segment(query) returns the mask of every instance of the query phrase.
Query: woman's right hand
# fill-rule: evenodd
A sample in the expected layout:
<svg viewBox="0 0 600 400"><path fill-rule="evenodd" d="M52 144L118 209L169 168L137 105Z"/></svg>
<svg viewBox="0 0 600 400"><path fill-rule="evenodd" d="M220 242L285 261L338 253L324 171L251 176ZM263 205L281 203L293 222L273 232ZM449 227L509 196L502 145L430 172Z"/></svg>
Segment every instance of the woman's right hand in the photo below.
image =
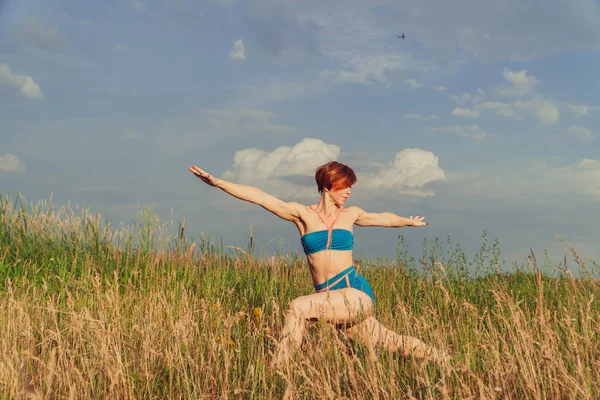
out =
<svg viewBox="0 0 600 400"><path fill-rule="evenodd" d="M204 182L209 185L214 187L218 185L219 179L217 178L212 176L205 171L195 165L192 165L192 166L188 168L191 172Z"/></svg>

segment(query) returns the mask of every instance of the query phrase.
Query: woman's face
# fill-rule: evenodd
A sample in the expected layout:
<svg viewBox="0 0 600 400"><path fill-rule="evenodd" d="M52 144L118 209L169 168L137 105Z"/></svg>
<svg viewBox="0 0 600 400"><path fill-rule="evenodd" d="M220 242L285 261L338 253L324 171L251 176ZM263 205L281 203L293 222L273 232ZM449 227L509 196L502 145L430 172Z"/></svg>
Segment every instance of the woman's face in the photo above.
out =
<svg viewBox="0 0 600 400"><path fill-rule="evenodd" d="M336 204L340 206L344 205L351 193L351 186L346 188L334 190L329 190L329 193L328 191L330 197Z"/></svg>

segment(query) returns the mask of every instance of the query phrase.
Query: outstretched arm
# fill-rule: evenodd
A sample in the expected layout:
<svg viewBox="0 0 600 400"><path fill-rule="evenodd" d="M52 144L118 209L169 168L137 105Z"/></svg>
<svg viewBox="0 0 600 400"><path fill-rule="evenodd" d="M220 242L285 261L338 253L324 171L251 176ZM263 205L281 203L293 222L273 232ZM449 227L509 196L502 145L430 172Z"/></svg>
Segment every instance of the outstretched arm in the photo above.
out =
<svg viewBox="0 0 600 400"><path fill-rule="evenodd" d="M357 207L358 216L355 222L356 225L361 226L393 227L398 228L407 226L412 227L419 227L428 225L429 224L423 220L426 217L417 215L408 218L399 216L391 212L375 213L369 213Z"/></svg>
<svg viewBox="0 0 600 400"><path fill-rule="evenodd" d="M200 179L211 186L217 187L229 194L239 199L259 205L283 219L290 221L295 221L299 219L299 215L298 208L300 204L292 202L285 202L255 187L228 182L213 176L209 174L195 165L188 168L193 173Z"/></svg>

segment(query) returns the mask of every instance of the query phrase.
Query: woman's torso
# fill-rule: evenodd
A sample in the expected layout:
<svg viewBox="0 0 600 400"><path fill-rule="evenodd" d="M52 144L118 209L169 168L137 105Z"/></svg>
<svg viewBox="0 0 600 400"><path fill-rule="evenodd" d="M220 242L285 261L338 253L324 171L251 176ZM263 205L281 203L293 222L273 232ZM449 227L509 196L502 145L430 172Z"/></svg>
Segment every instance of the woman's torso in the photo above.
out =
<svg viewBox="0 0 600 400"><path fill-rule="evenodd" d="M347 208L337 208L328 216L318 212L315 206L301 207L300 218L296 225L302 238L307 239L311 236L319 236L322 240L322 245L318 251L307 255L307 259L314 284L319 284L336 275L353 264L352 252L352 242L353 228L356 216L351 207ZM337 247L344 250L325 248L328 247Z"/></svg>

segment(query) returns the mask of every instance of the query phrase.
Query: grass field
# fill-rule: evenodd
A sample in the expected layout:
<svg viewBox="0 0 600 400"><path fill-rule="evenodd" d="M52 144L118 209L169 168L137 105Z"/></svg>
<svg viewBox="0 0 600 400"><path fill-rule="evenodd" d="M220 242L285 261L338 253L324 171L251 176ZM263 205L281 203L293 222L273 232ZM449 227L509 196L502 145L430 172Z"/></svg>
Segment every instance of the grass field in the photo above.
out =
<svg viewBox="0 0 600 400"><path fill-rule="evenodd" d="M600 399L600 320L598 264L580 259L573 248L569 259L558 261L551 274L542 272L533 254L511 273L500 272L496 266L501 255L497 242L489 246L485 237L480 253L470 258L448 240L424 243L423 258L410 260L400 239L397 260L361 261L360 270L372 286L377 300L376 317L393 330L417 337L451 354L451 360L441 365L424 364L381 351L375 364L369 363L366 349L322 322L311 324L309 336L286 370L278 374L269 367L287 303L296 296L313 292L305 259L297 254L255 257L251 242L248 249L230 249L216 244L207 237L189 238L183 233L169 236L153 214L141 212L136 227L112 229L100 216L53 206L45 201L34 206L3 197L0 212L0 398L70 398L148 399L153 398L239 399L280 398L288 381L296 385L298 398L363 399L383 398L454 399Z"/></svg>

